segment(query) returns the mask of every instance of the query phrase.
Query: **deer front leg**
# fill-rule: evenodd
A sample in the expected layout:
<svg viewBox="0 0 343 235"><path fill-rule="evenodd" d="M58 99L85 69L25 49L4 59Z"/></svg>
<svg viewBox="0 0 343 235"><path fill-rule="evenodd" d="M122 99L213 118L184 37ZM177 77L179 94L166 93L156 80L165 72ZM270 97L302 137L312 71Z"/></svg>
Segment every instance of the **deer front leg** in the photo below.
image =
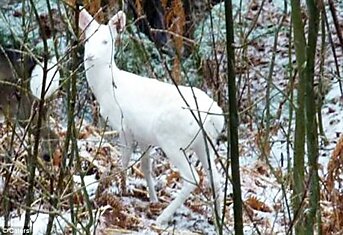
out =
<svg viewBox="0 0 343 235"><path fill-rule="evenodd" d="M141 168L144 174L144 176L146 180L149 192L149 196L150 202L157 202L158 200L156 193L154 179L153 180L151 169L152 171L152 162L150 156L150 146L148 147L140 149L143 151L143 154L141 158Z"/></svg>
<svg viewBox="0 0 343 235"><path fill-rule="evenodd" d="M129 164L134 148L134 144L133 139L131 135L124 132L121 132L119 136L119 140L121 147L120 146L122 156L121 161L123 169L123 170L127 170L128 166L129 168Z"/></svg>
<svg viewBox="0 0 343 235"><path fill-rule="evenodd" d="M121 188L122 193L125 195L127 194L127 171L129 167L129 163L134 149L133 139L132 136L124 132L121 132L119 135L119 141L121 153L121 165L122 169L121 170L121 175L122 179Z"/></svg>

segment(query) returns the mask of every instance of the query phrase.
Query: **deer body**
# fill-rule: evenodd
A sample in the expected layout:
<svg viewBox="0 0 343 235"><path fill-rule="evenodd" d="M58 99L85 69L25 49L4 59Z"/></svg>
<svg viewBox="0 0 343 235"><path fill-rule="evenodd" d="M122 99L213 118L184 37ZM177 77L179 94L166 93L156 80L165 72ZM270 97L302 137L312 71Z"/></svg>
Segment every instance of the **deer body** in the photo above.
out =
<svg viewBox="0 0 343 235"><path fill-rule="evenodd" d="M108 70L107 77L101 76L101 80L92 78L100 78L98 69L92 69L97 67L86 61L87 76L87 80L101 107L100 111L102 116L108 119L109 123L114 129L129 132L134 135L134 139L140 143L144 143L157 146L158 142L155 135L159 133L158 129L162 128L159 124L166 125L166 118L170 119L171 123L167 125L175 124L175 128L171 130L174 134L179 128L181 132L177 137L181 138L186 134L185 130L193 127L195 131L187 137L187 141L179 141L185 143L190 143L195 136L192 134L199 132L199 127L186 104L174 86L152 79L146 78L124 71L120 70L113 65L111 69L109 66L103 66L102 71ZM202 106L202 119L205 120L207 112L218 113L220 109L208 96L197 88L193 88L198 100L196 101ZM179 86L181 92L193 110L197 109L193 96L188 87ZM182 120L182 122L174 121L176 120ZM189 145L185 144L184 148Z"/></svg>
<svg viewBox="0 0 343 235"><path fill-rule="evenodd" d="M180 91L186 102L182 98L175 86L170 84L137 75L117 68L113 56L113 43L118 33L118 28L123 28L125 24L125 14L121 12L117 13L110 21L108 25L100 25L83 9L80 14L79 26L84 31L86 38L84 61L87 80L100 106L100 112L103 117L108 119L111 126L120 132L120 141L126 146L123 150L123 166L127 168L133 149L133 144L136 140L143 152L151 146L160 146L173 165L179 169L181 176L184 180L184 186L174 200L163 212L156 221L161 224L167 222L173 214L195 188L199 181L199 177L194 167L189 162L184 151L191 151L195 152L213 183L215 193L218 197L220 193L220 176L214 164L214 152L209 144L209 158L207 154L204 136L198 123L200 119L208 137L212 142L216 139L223 127L224 121L221 108L204 92L196 88L179 86ZM157 198L151 173L151 164L147 150L141 160L141 166L147 182L150 200L157 202ZM221 212L220 200L216 198L215 206L218 213Z"/></svg>
<svg viewBox="0 0 343 235"><path fill-rule="evenodd" d="M22 127L26 127L29 123L34 103L40 96L36 90L41 91L43 76L43 69L36 65L35 64L33 59L29 57L24 66L22 66L21 55L20 53L12 50L6 50L0 49L0 116L4 116L7 121L17 121ZM43 122L41 128L42 148L42 155L51 155L58 144L58 136L48 124L48 118L46 106L43 111ZM47 95L45 97L54 93L58 88L59 74L55 68L53 72L47 71ZM35 130L37 125L37 115L35 115L33 119L29 130L31 134L36 134ZM26 79L32 76L32 71L37 71L34 73L38 76L31 77L30 87L31 93L28 89L28 83ZM24 82L21 86L18 82L19 78ZM31 88L36 87L35 91ZM50 86L51 82L54 86ZM21 69L24 67L25 70Z"/></svg>

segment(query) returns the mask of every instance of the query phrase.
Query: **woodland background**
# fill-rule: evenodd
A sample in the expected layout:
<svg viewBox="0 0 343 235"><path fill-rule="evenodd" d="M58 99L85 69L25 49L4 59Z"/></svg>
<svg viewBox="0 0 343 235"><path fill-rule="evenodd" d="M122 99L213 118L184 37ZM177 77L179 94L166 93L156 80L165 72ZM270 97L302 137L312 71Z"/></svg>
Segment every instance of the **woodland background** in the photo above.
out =
<svg viewBox="0 0 343 235"><path fill-rule="evenodd" d="M3 234L8 227L20 229L27 228L34 234L274 234L341 234L343 230L342 183L343 147L343 89L342 85L343 27L343 1L321 0L298 1L294 0L239 0L229 1L163 0L100 1L46 0L5 0L0 8L0 44L2 48L13 48L44 63L52 55L56 56L61 75L60 89L52 98L36 100L27 108L37 111L38 120L47 111L49 115L46 122L57 135L52 138L42 139L43 133L34 132L43 122L27 122L23 127L15 115L11 122L3 120L0 127L0 230ZM157 227L153 221L171 199L182 183L178 172L167 161L160 149L156 148L154 155L154 171L160 203L152 205L148 200L145 182L137 162L141 154L138 148L133 157L129 177L125 179L120 167L120 154L116 141L117 132L109 128L99 115L99 108L87 85L82 65L83 47L76 24L78 11L83 5L103 23L121 8L128 14L128 24L116 44L118 49L114 55L119 68L167 82L199 87L212 96L226 112L227 127L217 146L218 157L217 162L223 176L223 189L226 193L224 219L216 229L209 204L211 193L204 181L201 165L197 164L202 180L198 188L179 210L167 228ZM27 86L28 75L17 80L16 86ZM50 143L51 156L42 154L44 143ZM19 89L18 97L28 97L27 89ZM0 99L5 99L2 84L0 79Z"/></svg>

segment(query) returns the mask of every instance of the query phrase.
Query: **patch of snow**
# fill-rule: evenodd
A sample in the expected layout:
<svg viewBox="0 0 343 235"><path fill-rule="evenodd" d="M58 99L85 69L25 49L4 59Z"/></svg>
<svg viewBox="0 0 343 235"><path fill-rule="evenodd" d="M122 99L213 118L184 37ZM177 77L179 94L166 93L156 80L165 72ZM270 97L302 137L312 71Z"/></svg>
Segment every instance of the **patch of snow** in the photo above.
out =
<svg viewBox="0 0 343 235"><path fill-rule="evenodd" d="M88 193L90 199L93 200L96 194L96 191L98 187L99 183L97 179L95 174L91 175L87 175L83 177L83 178L87 193ZM81 187L81 176L75 175L73 175L73 181L79 186L77 187Z"/></svg>
<svg viewBox="0 0 343 235"><path fill-rule="evenodd" d="M44 235L46 232L47 227L49 219L49 214L43 213L37 213L31 215L31 221L34 222L34 226L33 226L29 229L32 234L35 235ZM69 213L63 213L62 216L57 216L55 220L53 232L54 231L56 232L53 234L58 234L62 233L62 231L67 224L67 222L70 223L70 217ZM13 229L15 235L16 234L23 234L24 230L23 227L25 218L23 214L21 216L13 217L11 218L9 226L10 229ZM4 218L0 216L0 224L4 224Z"/></svg>
<svg viewBox="0 0 343 235"><path fill-rule="evenodd" d="M0 177L0 195L2 195L5 185L5 180L1 175Z"/></svg>

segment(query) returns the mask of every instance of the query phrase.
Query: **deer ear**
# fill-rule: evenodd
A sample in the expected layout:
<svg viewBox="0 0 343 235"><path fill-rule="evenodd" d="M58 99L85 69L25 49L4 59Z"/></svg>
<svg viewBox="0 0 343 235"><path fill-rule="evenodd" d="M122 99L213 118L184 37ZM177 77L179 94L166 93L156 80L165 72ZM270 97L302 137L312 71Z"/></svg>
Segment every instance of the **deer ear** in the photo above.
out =
<svg viewBox="0 0 343 235"><path fill-rule="evenodd" d="M93 19L93 18L88 12L86 9L82 9L80 12L79 17L79 28L83 31L92 23Z"/></svg>
<svg viewBox="0 0 343 235"><path fill-rule="evenodd" d="M124 12L123 11L119 11L116 15L113 16L109 22L109 24L112 30L114 30L118 33L123 31L126 23L126 16Z"/></svg>

